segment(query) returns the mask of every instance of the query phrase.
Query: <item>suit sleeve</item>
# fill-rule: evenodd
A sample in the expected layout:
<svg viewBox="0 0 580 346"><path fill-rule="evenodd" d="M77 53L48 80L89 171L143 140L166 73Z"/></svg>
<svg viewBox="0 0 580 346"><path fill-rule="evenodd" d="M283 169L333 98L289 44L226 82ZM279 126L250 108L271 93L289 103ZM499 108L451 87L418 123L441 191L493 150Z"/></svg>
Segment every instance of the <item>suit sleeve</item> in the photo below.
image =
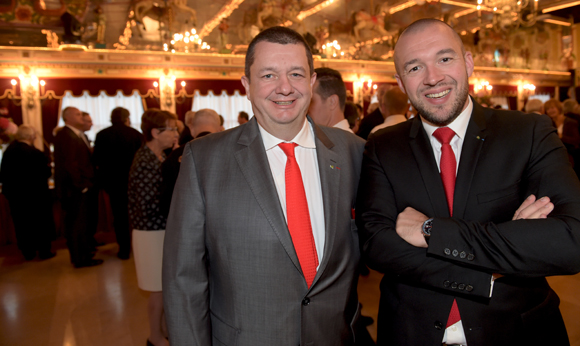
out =
<svg viewBox="0 0 580 346"><path fill-rule="evenodd" d="M182 157L181 170L177 181L167 225L164 243L163 276L163 288L164 304L171 345L196 345L203 346L212 344L211 327L209 316L208 270L206 265L205 230L205 206L190 145L187 145Z"/></svg>
<svg viewBox="0 0 580 346"><path fill-rule="evenodd" d="M84 188L91 187L92 183L84 177L80 164L79 155L80 155L79 150L84 149L78 145L79 143L76 139L64 133L60 136L60 140L56 141L55 153L57 153L55 159L55 164L62 165L63 169L61 170L68 178L72 184L78 191L82 191ZM65 131L64 127L61 131Z"/></svg>
<svg viewBox="0 0 580 346"><path fill-rule="evenodd" d="M444 258L462 266L479 267L491 272L522 277L537 277L575 274L580 271L580 184L568 161L566 151L549 121L546 117L538 117L533 130L532 151L522 181L527 187L527 195L532 193L539 197L548 196L556 206L547 219L509 221L497 224L454 219L435 219L428 254L440 258ZM473 258L463 258L444 255L444 248L467 249L473 254Z"/></svg>
<svg viewBox="0 0 580 346"><path fill-rule="evenodd" d="M390 182L377 157L375 144L372 135L367 143L363 157L363 163L357 199L356 219L360 237L363 255L368 265L372 268L388 275L393 275L404 281L436 288L443 288L442 283L446 280L451 281L455 278L461 278L460 282L468 282L475 288L470 294L489 298L491 277L489 273L481 270L457 265L445 260L431 256L427 256L427 249L414 247L403 240L396 232L396 220L399 213L396 203L396 197Z"/></svg>

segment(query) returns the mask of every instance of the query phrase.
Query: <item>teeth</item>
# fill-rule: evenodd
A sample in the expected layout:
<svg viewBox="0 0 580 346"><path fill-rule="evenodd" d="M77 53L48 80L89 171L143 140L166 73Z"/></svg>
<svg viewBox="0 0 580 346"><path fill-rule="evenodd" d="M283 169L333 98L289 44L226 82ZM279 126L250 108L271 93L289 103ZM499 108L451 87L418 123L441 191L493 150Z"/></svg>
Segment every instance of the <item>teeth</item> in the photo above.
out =
<svg viewBox="0 0 580 346"><path fill-rule="evenodd" d="M439 98L443 97L449 93L450 91L451 90L447 90L439 93L433 94L427 94L426 97L431 98Z"/></svg>
<svg viewBox="0 0 580 346"><path fill-rule="evenodd" d="M281 105L291 105L292 103L292 101L281 101L279 102L275 102L276 104Z"/></svg>

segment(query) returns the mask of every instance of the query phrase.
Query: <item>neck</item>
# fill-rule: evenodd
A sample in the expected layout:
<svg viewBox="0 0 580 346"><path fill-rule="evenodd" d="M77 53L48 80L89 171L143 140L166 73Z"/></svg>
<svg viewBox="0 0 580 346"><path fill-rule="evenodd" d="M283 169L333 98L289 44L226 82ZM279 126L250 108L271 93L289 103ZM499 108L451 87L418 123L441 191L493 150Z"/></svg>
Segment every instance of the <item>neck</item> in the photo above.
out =
<svg viewBox="0 0 580 346"><path fill-rule="evenodd" d="M558 114L554 119L554 121L557 127L563 124L564 120L565 120L565 116L562 114Z"/></svg>
<svg viewBox="0 0 580 346"><path fill-rule="evenodd" d="M146 142L146 144L153 153L157 156L159 160L161 160L163 156L162 155L163 151L159 146L157 142L156 142L154 138L152 141Z"/></svg>

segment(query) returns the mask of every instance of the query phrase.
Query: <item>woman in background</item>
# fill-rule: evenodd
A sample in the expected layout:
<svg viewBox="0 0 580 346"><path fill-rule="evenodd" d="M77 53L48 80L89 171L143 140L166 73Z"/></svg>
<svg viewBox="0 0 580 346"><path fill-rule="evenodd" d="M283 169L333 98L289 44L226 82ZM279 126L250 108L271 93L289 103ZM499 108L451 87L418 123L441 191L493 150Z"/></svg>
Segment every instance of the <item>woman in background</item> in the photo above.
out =
<svg viewBox="0 0 580 346"><path fill-rule="evenodd" d="M148 313L150 328L150 335L147 341L147 346L168 346L164 324L161 274L163 242L165 233L166 219L159 207L160 188L162 180L161 175L161 165L165 158L164 150L173 147L177 142L179 135L177 127L177 117L172 113L155 109L149 109L143 115L141 121L141 127L146 143L136 152L129 175L129 214L133 230L132 241L139 289L151 292L148 304Z"/></svg>

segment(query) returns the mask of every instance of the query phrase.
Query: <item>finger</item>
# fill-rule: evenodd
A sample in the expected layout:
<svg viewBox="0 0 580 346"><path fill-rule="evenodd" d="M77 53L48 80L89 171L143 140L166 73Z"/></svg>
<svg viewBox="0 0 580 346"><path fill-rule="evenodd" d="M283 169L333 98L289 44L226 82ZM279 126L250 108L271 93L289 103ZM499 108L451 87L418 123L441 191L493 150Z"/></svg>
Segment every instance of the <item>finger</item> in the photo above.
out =
<svg viewBox="0 0 580 346"><path fill-rule="evenodd" d="M521 211L533 204L536 200L536 199L535 195L532 194L528 196L521 205L516 211L513 216L512 220L514 220L522 218L520 215Z"/></svg>
<svg viewBox="0 0 580 346"><path fill-rule="evenodd" d="M539 216L538 218L544 219L542 218L547 218L548 215L553 211L554 207L553 203L549 203L549 204L545 206L543 211Z"/></svg>
<svg viewBox="0 0 580 346"><path fill-rule="evenodd" d="M549 198L547 197L543 197L538 200L520 212L519 219L534 219L541 218L542 215L548 215L552 211L554 207Z"/></svg>

